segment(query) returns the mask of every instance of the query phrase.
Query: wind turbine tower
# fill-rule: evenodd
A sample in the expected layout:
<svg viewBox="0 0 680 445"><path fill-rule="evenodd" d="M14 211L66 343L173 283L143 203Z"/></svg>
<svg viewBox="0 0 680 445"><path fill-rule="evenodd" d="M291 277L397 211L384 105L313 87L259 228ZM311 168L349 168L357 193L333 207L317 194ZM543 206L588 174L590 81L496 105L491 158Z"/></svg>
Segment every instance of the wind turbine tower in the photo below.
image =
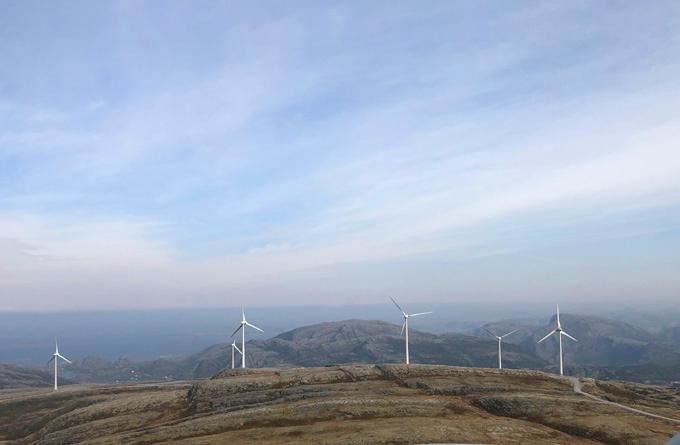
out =
<svg viewBox="0 0 680 445"><path fill-rule="evenodd" d="M390 298L394 304L399 310L402 313L404 320L402 327L401 334L402 336L405 332L405 352L406 364L410 364L409 353L409 339L408 322L409 318L417 316L429 314L433 313L432 311L420 313L410 314L404 311L392 297Z"/></svg>
<svg viewBox="0 0 680 445"><path fill-rule="evenodd" d="M544 337L536 343L541 343L549 337L554 334L558 334L559 344L559 354L560 376L564 375L563 374L563 353L562 336L565 336L576 342L579 341L562 329L560 321L559 305L557 303L556 310L556 328L554 329Z"/></svg>
<svg viewBox="0 0 680 445"><path fill-rule="evenodd" d="M234 369L235 367L235 351L237 351L242 357L243 355L241 351L236 344L235 340L234 340L231 345L231 368Z"/></svg>
<svg viewBox="0 0 680 445"><path fill-rule="evenodd" d="M52 355L52 358L46 363L48 364L53 361L54 363L54 391L58 390L58 360L61 359L70 364L72 363L71 361L59 353L57 340L55 337L55 351Z"/></svg>
<svg viewBox="0 0 680 445"><path fill-rule="evenodd" d="M520 329L516 329L501 336L498 336L487 329L483 328L484 330L496 338L498 342L498 368L502 370L502 349L501 347L502 339L518 331Z"/></svg>
<svg viewBox="0 0 680 445"><path fill-rule="evenodd" d="M232 335L232 337L237 334L239 330L241 330L242 338L242 344L240 352L241 354L241 368L246 368L246 355L245 332L245 328L250 327L255 329L261 332L265 332L263 330L248 322L245 316L244 308L242 306L242 320L239 326Z"/></svg>

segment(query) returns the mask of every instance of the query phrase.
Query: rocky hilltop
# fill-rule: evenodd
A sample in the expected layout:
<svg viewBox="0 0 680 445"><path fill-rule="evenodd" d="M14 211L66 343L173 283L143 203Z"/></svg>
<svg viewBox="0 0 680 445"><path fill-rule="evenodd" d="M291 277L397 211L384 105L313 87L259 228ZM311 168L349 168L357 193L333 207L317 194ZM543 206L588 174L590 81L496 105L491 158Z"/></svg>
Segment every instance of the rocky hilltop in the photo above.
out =
<svg viewBox="0 0 680 445"><path fill-rule="evenodd" d="M291 330L271 339L249 342L247 356L248 364L253 367L276 367L323 366L341 363L399 363L404 361L404 340L400 326L382 321L348 320L346 321L321 323ZM411 358L414 363L490 367L497 363L497 345L495 340L455 333L438 335L411 330L409 338L411 349ZM189 359L196 364L196 374L210 375L227 366L230 355L230 344L221 344L210 348ZM543 360L515 345L509 345L504 352L504 359L507 367L535 368L546 364Z"/></svg>
<svg viewBox="0 0 680 445"><path fill-rule="evenodd" d="M680 412L680 390L635 384L586 380L577 382L536 371L488 369L425 365L350 365L316 368L240 369L222 371L210 379L187 383L69 386L57 392L41 389L0 393L0 444L147 444L154 443L192 445L205 444L397 444L436 443L537 444L664 444L680 427L679 423L632 412L612 403L626 404L654 415L671 417ZM598 400L574 391L575 386L595 395Z"/></svg>

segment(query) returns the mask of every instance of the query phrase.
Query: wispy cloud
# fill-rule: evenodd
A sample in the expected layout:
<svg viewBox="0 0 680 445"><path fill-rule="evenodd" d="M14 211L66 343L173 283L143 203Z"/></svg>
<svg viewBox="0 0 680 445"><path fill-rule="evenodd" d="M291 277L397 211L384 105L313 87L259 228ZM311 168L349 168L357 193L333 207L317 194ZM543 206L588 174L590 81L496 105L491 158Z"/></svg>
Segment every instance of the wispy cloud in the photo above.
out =
<svg viewBox="0 0 680 445"><path fill-rule="evenodd" d="M679 96L675 87L680 70L678 7L670 2L649 7L632 3L613 10L604 5L556 2L538 7L530 4L465 6L434 2L428 7L339 4L301 4L264 13L246 8L226 11L214 4L204 11L172 3L160 18L149 5L112 3L105 17L88 7L66 16L63 26L94 22L98 29L91 41L58 30L50 35L21 31L61 18L67 5L56 3L33 15L10 6L1 23L18 29L0 44L0 56L16 62L13 71L0 74L0 270L1 308L45 307L46 291L59 296L59 307L219 304L217 295L253 293L252 302L273 302L276 283L283 283L290 302L302 301L315 291L361 301L390 286L389 281L438 299L458 290L480 295L500 293L505 282L511 296L550 290L550 281L531 290L508 276L534 263L530 250L552 246L556 257L544 266L558 269L594 231L648 240L659 256L632 274L642 282L658 275L663 281L649 289L663 296L680 284L663 271L675 243L654 243L680 227L676 214L680 204ZM606 287L591 280L590 290L611 298L623 289L610 281L620 269L600 266ZM471 278L428 278L443 264L452 261ZM501 260L494 284L470 268ZM555 230L556 220L572 243L536 235ZM569 273L552 281L556 290L569 288ZM51 78L40 70L44 62L55 64ZM643 231L643 215L656 215ZM17 59L17 48L32 57ZM361 264L367 272L357 272L352 265Z"/></svg>

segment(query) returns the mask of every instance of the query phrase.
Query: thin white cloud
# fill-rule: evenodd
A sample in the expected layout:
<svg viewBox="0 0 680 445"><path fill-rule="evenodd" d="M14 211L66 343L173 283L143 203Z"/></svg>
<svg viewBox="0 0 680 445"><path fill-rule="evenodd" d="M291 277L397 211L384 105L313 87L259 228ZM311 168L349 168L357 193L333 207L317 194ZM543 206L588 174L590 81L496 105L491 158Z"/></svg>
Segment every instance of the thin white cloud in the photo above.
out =
<svg viewBox="0 0 680 445"><path fill-rule="evenodd" d="M0 161L14 178L0 183L1 294L27 297L0 302L0 307L38 307L49 289L63 298L50 307L145 306L204 304L226 290L265 289L282 280L360 264L379 265L441 255L465 261L513 254L517 246L496 245L492 234L510 222L528 218L527 228L540 230L560 218L578 222L605 208L624 219L660 208L673 209L680 205L679 97L674 88L680 59L662 46L675 39L653 25L659 14L626 7L598 23L579 5L564 4L475 17L476 24L455 13L444 23L450 5L414 12L403 6L369 23L353 8L296 10L280 16L251 19L211 34L222 49L158 80L143 69L145 56L161 57L129 44L130 35L115 27L119 76L130 83L113 92L96 89L68 106L16 105L0 98ZM639 18L647 19L621 38L630 45L610 42L624 24ZM384 275L356 283L357 295L380 288ZM454 282L427 283L414 274L415 286L442 290ZM141 13L137 7L120 10L122 20ZM340 275L327 285L352 290ZM545 242L526 236L521 240L528 248ZM667 279L658 288L670 289L676 283ZM253 301L270 302L268 295L255 295ZM675 227L670 217L658 226ZM479 288L492 285L479 278Z"/></svg>

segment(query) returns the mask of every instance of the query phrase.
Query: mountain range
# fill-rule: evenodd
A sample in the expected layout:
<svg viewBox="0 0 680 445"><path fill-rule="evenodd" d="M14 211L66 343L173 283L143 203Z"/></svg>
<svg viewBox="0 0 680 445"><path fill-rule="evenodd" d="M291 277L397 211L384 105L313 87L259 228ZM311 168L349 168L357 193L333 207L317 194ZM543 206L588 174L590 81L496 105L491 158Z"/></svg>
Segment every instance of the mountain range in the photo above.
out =
<svg viewBox="0 0 680 445"><path fill-rule="evenodd" d="M666 335L666 331L655 335L630 324L602 318L568 314L562 314L562 323L565 329L580 341L565 340L565 361L568 373L605 378L664 383L680 380L680 348L658 336ZM345 320L347 321L321 323L294 329L270 339L249 341L247 345L247 366L252 367L270 367L321 366L344 363L401 363L404 359L404 342L399 325L373 320ZM165 358L147 362L133 362L124 358L114 361L91 357L79 361L69 370L75 380L99 382L147 380L152 379L170 380L204 378L230 366L231 348L230 343L219 343L187 357ZM495 367L497 363L497 342L483 328L469 334L449 333L440 335L410 330L411 359L414 363L482 367ZM516 368L556 370L557 348L554 338L537 345L538 340L551 330L555 322L553 317L547 324L535 324L513 321L502 321L485 325L486 329L501 334L514 329L518 331L504 340L503 357L505 367Z"/></svg>
<svg viewBox="0 0 680 445"><path fill-rule="evenodd" d="M654 334L628 323L597 317L569 314L561 314L562 327L579 341L563 339L564 359L567 367L584 375L601 378L622 378L640 381L651 381L660 382L680 379L680 346L673 336L675 330L671 327ZM516 333L505 338L505 342L514 344L554 365L558 356L558 344L555 337L540 343L536 342L553 329L556 317L552 317L547 325L537 325L519 321L501 321L488 324L474 331L476 335L484 335L487 330L497 333L503 333L518 329Z"/></svg>
<svg viewBox="0 0 680 445"><path fill-rule="evenodd" d="M566 372L571 375L665 384L680 381L680 350L675 339L677 328L672 326L653 334L632 324L603 318L562 313L562 325L578 342L566 339L564 344ZM303 326L264 340L249 340L247 344L247 367L308 367L352 363L401 363L404 359L404 340L401 334L401 326L376 320L347 320ZM552 330L555 322L554 317L545 324L529 320L507 320L487 324L469 333L432 334L410 329L411 359L413 363L491 368L497 366L497 342L486 330L502 334L518 328L518 332L504 338L503 355L504 367L546 370L552 372L557 370L557 341L551 338L538 345L536 341ZM231 345L225 341L190 355L157 359L150 361L135 361L124 358L113 360L92 356L75 361L73 365L63 367L63 376L79 382L101 382L163 380L185 380L209 377L231 365Z"/></svg>
<svg viewBox="0 0 680 445"><path fill-rule="evenodd" d="M340 363L398 363L404 361L404 344L400 326L380 321L348 320L347 321L323 323L299 328L281 334L271 339L248 341L246 357L248 367L272 367L323 366ZM223 368L231 366L231 343L221 343L187 357L163 359L135 363L125 359L113 361L89 357L75 363L69 371L80 381L102 382L153 379L178 380L210 377ZM410 330L411 359L414 363L488 367L493 367L497 361L496 342L492 339L487 339L465 334L454 333L439 335ZM540 368L546 364L544 360L532 353L524 351L519 345L508 345L504 357L506 365L513 368Z"/></svg>

